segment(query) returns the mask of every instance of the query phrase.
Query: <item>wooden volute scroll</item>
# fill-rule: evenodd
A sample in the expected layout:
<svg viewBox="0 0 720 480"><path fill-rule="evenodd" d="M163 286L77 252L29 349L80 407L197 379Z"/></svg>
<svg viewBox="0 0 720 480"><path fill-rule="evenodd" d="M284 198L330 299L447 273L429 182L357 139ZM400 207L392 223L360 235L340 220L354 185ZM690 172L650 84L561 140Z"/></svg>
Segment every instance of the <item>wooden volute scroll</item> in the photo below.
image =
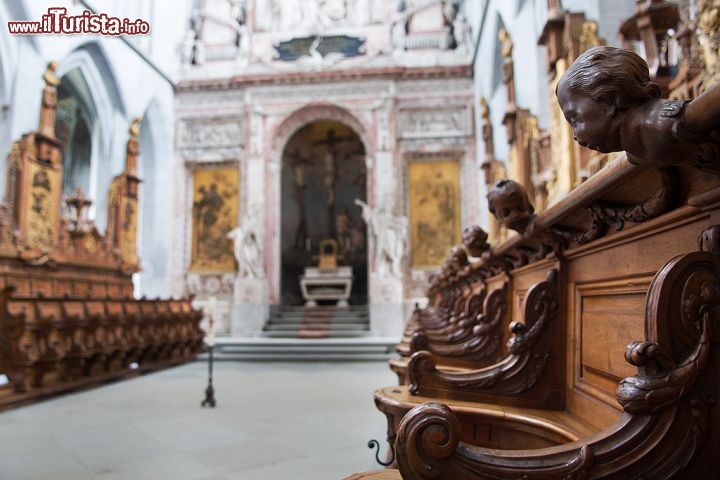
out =
<svg viewBox="0 0 720 480"><path fill-rule="evenodd" d="M626 360L638 369L638 373L621 381L617 390L617 398L625 412L614 425L594 435L550 448L523 450L502 450L474 447L460 441L460 425L452 410L440 403L423 404L410 411L401 422L397 432L396 455L402 478L406 480L445 478L456 480L494 478L552 479L585 478L631 479L664 479L717 478L720 473L720 440L713 426L718 422L717 414L720 314L720 258L714 252L718 251L716 226L701 235L703 251L677 256L664 265L656 274L647 294L645 308L645 340L629 344L626 353Z"/></svg>
<svg viewBox="0 0 720 480"><path fill-rule="evenodd" d="M137 243L138 193L140 180L137 176L137 159L140 153L138 144L140 119L135 117L129 130L130 137L127 143L126 163L124 171L113 179L110 187L108 199L108 222L107 237L122 260L123 269L129 271L139 270L139 259L137 253Z"/></svg>
<svg viewBox="0 0 720 480"><path fill-rule="evenodd" d="M546 368L558 369L563 360L560 347L556 342L558 308L557 271L551 270L546 281L537 284L530 289L525 302L524 322L514 322L509 325L512 335L507 345L508 355L499 362L477 370L455 371L443 371L431 352L423 351L413 354L408 365L409 389L411 393L444 398L449 395L454 399L477 401L500 401L498 397L508 397L505 401L517 406L564 408L559 375L544 378ZM478 323L475 329L476 338L484 340L484 348L492 347L492 333L502 321L507 311L507 293L503 289L492 292L486 299L485 312L488 320Z"/></svg>
<svg viewBox="0 0 720 480"><path fill-rule="evenodd" d="M486 297L484 292L468 296L465 302L465 308L458 320L452 323L452 328L442 341L427 331L416 331L410 342L411 364L416 356L430 352L443 357L461 357L468 362L475 362L497 356L501 338L501 332L500 328L505 317L507 289L503 287L492 292Z"/></svg>
<svg viewBox="0 0 720 480"><path fill-rule="evenodd" d="M43 77L45 84L42 95L39 126L37 131L25 135L14 144L8 157L6 199L10 211L18 232L18 239L24 248L46 253L55 248L59 240L62 172L60 144L55 135L55 120L57 104L57 87L60 81L55 73L57 66L54 62L50 62Z"/></svg>

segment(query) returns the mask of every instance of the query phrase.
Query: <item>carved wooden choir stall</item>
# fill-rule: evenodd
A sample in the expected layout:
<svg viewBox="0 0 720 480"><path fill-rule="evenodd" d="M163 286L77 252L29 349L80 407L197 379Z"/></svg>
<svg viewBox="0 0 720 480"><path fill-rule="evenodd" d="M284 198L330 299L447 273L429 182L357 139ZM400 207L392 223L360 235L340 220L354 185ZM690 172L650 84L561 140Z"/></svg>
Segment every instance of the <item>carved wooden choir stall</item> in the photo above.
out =
<svg viewBox="0 0 720 480"><path fill-rule="evenodd" d="M563 50L582 17L560 11L559 1L549 1L551 16L541 39L548 47L552 93L557 92L557 111L569 121L564 133L553 132L549 165L563 163L588 177L562 181L569 190L536 213L538 170L526 170L517 181L496 178L497 162L488 149L483 166L491 176L488 208L495 218L493 247L481 227L466 228L462 244L454 247L428 290L429 306L415 311L390 366L398 374L399 385L376 390L375 405L387 417L390 469L353 475L349 479L656 479L720 479L720 263L720 84L709 79L715 67L679 69L686 81L666 78L658 84L653 82L665 70L651 68L635 53L590 42L580 51ZM646 39L654 21L670 21L663 2L639 1L636 17L623 24L623 35ZM604 167L595 173L587 168L593 155L625 151L603 161ZM537 166L536 162L511 162L525 158L519 154L511 159L510 173ZM586 147L567 144L567 134ZM492 136L491 125L485 124L484 137ZM511 143L519 151L528 143Z"/></svg>
<svg viewBox="0 0 720 480"><path fill-rule="evenodd" d="M61 215L61 195L62 171L61 144L55 134L55 122L58 78L55 74L56 64L50 63L43 77L45 82L38 130L25 135L14 144L8 157L6 197L0 208L0 371L9 381L0 388L0 408L23 403L52 394L190 360L201 350L203 333L199 325L203 313L193 309L189 299L173 300L133 299L132 274L141 270L136 245L139 179L136 175L138 151L139 119L131 123L125 170L112 181L108 197L108 227L105 235L100 234L85 212L92 202L79 191L65 200L67 215Z"/></svg>

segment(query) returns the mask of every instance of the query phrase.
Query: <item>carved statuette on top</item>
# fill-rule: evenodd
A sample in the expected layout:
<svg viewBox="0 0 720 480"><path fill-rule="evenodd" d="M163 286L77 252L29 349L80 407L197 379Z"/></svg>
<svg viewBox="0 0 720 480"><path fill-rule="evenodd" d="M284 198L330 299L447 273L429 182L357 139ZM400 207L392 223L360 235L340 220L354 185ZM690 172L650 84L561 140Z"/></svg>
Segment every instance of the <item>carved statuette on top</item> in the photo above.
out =
<svg viewBox="0 0 720 480"><path fill-rule="evenodd" d="M121 258L124 268L135 272L139 267L139 259L137 253L137 232L138 198L140 180L137 176L137 159L139 155L140 118L136 118L132 121L129 131L129 138L126 149L126 163L124 171L113 179L108 194L108 225L106 233L106 237Z"/></svg>
<svg viewBox="0 0 720 480"><path fill-rule="evenodd" d="M487 196L489 210L500 222L508 228L522 234L526 231L535 217L533 205L530 203L527 192L523 186L513 180L503 179L496 184Z"/></svg>
<svg viewBox="0 0 720 480"><path fill-rule="evenodd" d="M487 241L488 239L488 235L480 226L475 225L464 228L462 235L462 243L467 253L473 257L481 257L486 252L490 250L490 246Z"/></svg>
<svg viewBox="0 0 720 480"><path fill-rule="evenodd" d="M659 168L677 165L692 166L716 175L720 175L720 84L713 85L701 95L689 102L661 99L661 88L650 80L647 63L635 53L624 49L601 46L586 50L564 74L557 86L557 96L566 119L572 126L576 140L582 145L602 153L626 151L629 162L646 167Z"/></svg>

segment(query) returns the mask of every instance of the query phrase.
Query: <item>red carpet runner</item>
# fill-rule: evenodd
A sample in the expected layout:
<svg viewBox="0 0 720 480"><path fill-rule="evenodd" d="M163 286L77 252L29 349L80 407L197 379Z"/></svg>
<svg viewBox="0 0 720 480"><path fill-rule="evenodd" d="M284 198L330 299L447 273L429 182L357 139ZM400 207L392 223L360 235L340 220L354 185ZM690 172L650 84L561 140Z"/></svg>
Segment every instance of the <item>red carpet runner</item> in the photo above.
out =
<svg viewBox="0 0 720 480"><path fill-rule="evenodd" d="M326 307L319 309L308 307L305 312L304 318L299 328L297 336L299 338L329 338L331 321L334 315L334 307Z"/></svg>

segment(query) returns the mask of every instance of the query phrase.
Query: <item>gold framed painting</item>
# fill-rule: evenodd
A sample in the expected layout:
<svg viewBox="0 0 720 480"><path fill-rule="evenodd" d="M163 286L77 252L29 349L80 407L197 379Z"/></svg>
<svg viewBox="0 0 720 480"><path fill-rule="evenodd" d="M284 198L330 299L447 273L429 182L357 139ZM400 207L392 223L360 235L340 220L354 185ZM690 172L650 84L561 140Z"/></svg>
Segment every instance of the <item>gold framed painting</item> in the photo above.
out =
<svg viewBox="0 0 720 480"><path fill-rule="evenodd" d="M237 168L223 168L219 169L200 169L193 172L192 238L191 271L235 271L235 261L233 253L232 242L226 235L237 226L239 207L238 193L239 175Z"/></svg>
<svg viewBox="0 0 720 480"><path fill-rule="evenodd" d="M410 238L412 266L415 268L439 266L444 261L450 248L460 241L460 208L459 165L457 161L429 161L427 162L410 162L408 170Z"/></svg>

